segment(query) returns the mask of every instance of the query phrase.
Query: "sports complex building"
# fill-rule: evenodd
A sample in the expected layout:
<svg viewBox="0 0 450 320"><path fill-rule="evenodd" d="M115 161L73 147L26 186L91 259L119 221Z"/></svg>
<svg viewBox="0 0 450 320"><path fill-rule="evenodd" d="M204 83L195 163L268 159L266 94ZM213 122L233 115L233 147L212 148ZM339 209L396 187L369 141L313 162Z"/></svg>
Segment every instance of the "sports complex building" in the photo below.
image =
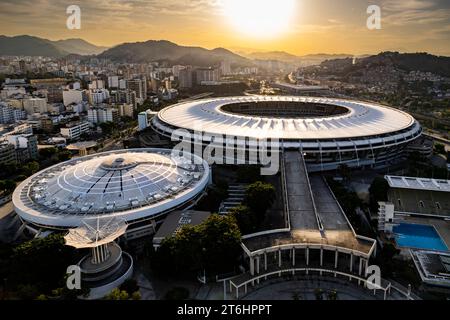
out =
<svg viewBox="0 0 450 320"><path fill-rule="evenodd" d="M64 229L80 227L82 219L97 218L110 218L114 217L122 219L128 224L128 234L132 236L149 228L154 228L159 218L172 211L193 204L210 182L210 170L208 164L201 159L195 159L194 155L176 155L167 149L127 149L100 153L70 160L53 166L39 172L22 182L16 189L13 195L13 201L16 212L25 223L26 228L36 233L46 229Z"/></svg>
<svg viewBox="0 0 450 320"><path fill-rule="evenodd" d="M410 115L399 110L372 103L339 99L289 96L244 96L242 97L228 97L186 102L169 106L158 113L151 122L152 129L164 136L205 145L217 145L224 148L233 145L236 153L243 149L247 153L255 146L255 142L264 139L276 149L281 150L295 149L300 151L303 155L309 172L332 170L344 163L351 167L385 167L397 161L402 157L405 146L419 137L422 131L420 124Z"/></svg>
<svg viewBox="0 0 450 320"><path fill-rule="evenodd" d="M450 245L450 180L385 175L385 179L389 186L386 202L379 202L378 221L378 229L384 233L386 237L395 239L396 247L408 256L410 256L423 283L434 288L439 287L450 288L450 255L449 251Z"/></svg>

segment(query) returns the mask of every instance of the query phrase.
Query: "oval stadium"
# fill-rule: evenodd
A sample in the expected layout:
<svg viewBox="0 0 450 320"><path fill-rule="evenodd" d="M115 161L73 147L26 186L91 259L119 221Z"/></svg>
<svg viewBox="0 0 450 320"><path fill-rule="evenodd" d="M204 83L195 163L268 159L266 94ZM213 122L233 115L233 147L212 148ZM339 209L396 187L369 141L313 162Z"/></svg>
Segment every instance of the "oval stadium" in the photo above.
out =
<svg viewBox="0 0 450 320"><path fill-rule="evenodd" d="M333 170L344 163L351 167L380 167L387 166L399 160L406 145L420 136L422 131L420 124L409 114L396 109L372 103L332 98L288 96L243 96L206 99L175 104L160 111L151 121L152 128L162 136L191 141L205 145L210 144L218 136L222 136L224 141L230 141L226 135L232 135L237 150L245 145L246 150L251 149L251 140L266 139L279 149L299 149L304 156L309 172L318 171ZM229 142L221 142L222 146Z"/></svg>
<svg viewBox="0 0 450 320"><path fill-rule="evenodd" d="M13 204L18 215L29 224L50 229L62 229L78 227L83 219L102 217L110 218L115 217L125 220L129 224L138 224L142 221L153 220L175 209L180 208L196 200L203 192L210 180L210 170L208 164L200 159L194 162L195 155L172 155L172 151L167 149L126 149L128 150L110 151L73 159L50 167L35 174L24 181L17 187L13 195Z"/></svg>

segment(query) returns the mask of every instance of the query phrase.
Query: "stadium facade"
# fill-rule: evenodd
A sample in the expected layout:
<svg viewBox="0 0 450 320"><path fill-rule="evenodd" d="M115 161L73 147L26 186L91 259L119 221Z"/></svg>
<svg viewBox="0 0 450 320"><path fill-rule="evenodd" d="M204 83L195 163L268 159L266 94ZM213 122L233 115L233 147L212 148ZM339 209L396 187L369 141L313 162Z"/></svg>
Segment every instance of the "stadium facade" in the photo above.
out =
<svg viewBox="0 0 450 320"><path fill-rule="evenodd" d="M152 128L161 135L180 141L189 141L195 144L214 145L224 148L233 146L236 154L241 148L247 152L255 146L254 141L265 140L279 150L298 150L303 154L309 172L332 170L345 163L350 167L385 167L401 159L405 147L421 135L422 129L419 123L410 115L396 109L372 103L331 98L286 96L244 96L207 99L180 103L163 109L151 121Z"/></svg>

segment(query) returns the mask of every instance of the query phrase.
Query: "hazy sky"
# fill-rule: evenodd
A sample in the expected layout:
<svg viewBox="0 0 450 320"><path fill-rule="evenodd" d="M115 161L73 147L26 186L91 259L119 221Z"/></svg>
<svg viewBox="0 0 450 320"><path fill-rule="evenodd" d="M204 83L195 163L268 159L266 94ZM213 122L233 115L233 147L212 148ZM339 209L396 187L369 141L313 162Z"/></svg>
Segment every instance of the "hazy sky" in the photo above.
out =
<svg viewBox="0 0 450 320"><path fill-rule="evenodd" d="M0 34L11 35L29 34L55 40L69 38L81 38L98 45L111 46L124 42L144 41L151 39L165 39L184 45L195 45L209 48L222 47L233 49L251 51L259 50L270 51L280 50L300 55L312 53L348 53L361 54L392 50L413 52L424 51L440 54L450 55L450 0L295 0L296 5L287 31L275 37L257 37L240 32L232 24L224 11L223 0L42 0L0 0ZM367 8L371 4L380 5L382 30L368 30L366 26ZM81 8L82 20L81 30L68 30L66 26L67 15L66 9L70 5L77 5ZM252 10L247 10L248 19L252 19ZM281 0L273 0L273 4L278 4Z"/></svg>

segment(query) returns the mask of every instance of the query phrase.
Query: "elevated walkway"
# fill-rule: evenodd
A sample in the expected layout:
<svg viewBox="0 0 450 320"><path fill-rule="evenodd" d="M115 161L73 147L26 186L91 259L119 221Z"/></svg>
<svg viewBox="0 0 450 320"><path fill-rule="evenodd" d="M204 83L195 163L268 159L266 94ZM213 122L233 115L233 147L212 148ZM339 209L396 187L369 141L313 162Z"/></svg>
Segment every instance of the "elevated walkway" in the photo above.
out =
<svg viewBox="0 0 450 320"><path fill-rule="evenodd" d="M302 154L298 151L285 151L282 155L281 169L282 173L283 196L285 200L287 219L286 229L270 230L243 237L243 246L248 255L260 254L266 252L291 248L322 248L328 250L336 249L346 253L354 253L368 258L372 254L376 244L375 240L356 235L345 214L322 176L318 175L308 175Z"/></svg>

